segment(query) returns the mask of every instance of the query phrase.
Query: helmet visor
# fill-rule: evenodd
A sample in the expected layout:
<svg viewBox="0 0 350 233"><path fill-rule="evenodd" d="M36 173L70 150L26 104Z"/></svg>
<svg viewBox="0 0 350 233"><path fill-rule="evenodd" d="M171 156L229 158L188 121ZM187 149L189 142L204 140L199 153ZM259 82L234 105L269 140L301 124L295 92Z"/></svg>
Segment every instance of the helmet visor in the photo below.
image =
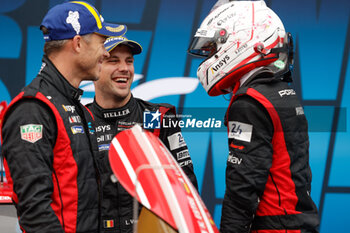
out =
<svg viewBox="0 0 350 233"><path fill-rule="evenodd" d="M217 39L215 39L215 37L208 38L210 37L194 37L189 47L188 52L193 55L203 57L209 57L217 52Z"/></svg>

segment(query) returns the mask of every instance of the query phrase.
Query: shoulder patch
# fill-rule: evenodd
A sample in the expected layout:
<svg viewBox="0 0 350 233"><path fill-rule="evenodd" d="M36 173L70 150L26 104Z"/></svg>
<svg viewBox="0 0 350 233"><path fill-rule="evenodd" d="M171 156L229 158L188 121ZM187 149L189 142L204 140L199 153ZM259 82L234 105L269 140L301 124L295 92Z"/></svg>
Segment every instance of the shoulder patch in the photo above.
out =
<svg viewBox="0 0 350 233"><path fill-rule="evenodd" d="M43 135L43 126L39 124L26 124L28 125L24 125L20 126L21 139L29 142L34 143L41 139Z"/></svg>
<svg viewBox="0 0 350 233"><path fill-rule="evenodd" d="M304 111L303 107L299 106L301 107L296 107L295 110L296 108L296 113L297 117L299 115L304 115Z"/></svg>
<svg viewBox="0 0 350 233"><path fill-rule="evenodd" d="M168 141L169 141L170 149L171 150L173 150L186 146L186 142L185 142L183 137L181 133L182 132L177 132L172 135L167 137Z"/></svg>
<svg viewBox="0 0 350 233"><path fill-rule="evenodd" d="M228 137L228 138L240 140L240 141L251 142L252 133L253 129L253 125L240 122L236 121L229 121L228 128L229 128Z"/></svg>

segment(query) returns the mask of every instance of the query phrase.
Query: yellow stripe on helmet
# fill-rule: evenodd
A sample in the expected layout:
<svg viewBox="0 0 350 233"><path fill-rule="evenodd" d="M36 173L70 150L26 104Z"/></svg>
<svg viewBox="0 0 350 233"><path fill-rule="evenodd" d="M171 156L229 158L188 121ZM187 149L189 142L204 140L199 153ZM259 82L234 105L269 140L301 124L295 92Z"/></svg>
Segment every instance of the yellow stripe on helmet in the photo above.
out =
<svg viewBox="0 0 350 233"><path fill-rule="evenodd" d="M87 3L79 1L72 1L71 3L81 4L82 5L86 7L94 17L96 21L98 28L101 29L102 27L102 23L98 13L96 11L92 6Z"/></svg>

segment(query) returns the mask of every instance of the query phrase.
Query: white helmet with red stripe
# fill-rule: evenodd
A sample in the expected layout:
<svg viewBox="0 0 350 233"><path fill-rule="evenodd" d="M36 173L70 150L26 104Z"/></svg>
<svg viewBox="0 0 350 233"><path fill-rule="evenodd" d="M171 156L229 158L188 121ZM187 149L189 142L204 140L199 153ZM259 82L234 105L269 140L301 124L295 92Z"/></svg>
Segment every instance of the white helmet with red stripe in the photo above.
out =
<svg viewBox="0 0 350 233"><path fill-rule="evenodd" d="M278 16L269 8L266 5L264 1L237 1L219 0L207 17L206 17L197 31L190 45L188 52L191 54L207 58L200 65L197 71L197 75L201 83L209 95L214 96L231 92L235 85L239 84L240 79L245 75L259 67L266 67L271 72L275 74L280 72L285 73L289 71L289 62L292 62L292 45L290 33L286 33L282 22Z"/></svg>

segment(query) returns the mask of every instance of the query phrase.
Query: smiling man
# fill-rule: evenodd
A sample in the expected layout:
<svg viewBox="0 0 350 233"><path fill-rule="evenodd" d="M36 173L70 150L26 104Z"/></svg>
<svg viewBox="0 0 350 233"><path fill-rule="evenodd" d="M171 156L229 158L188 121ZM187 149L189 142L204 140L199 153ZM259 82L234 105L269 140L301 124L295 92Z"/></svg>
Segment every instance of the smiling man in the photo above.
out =
<svg viewBox="0 0 350 233"><path fill-rule="evenodd" d="M57 5L50 9L44 18L40 26L45 40L44 51L41 68L35 79L12 101L4 115L2 130L3 145L2 152L6 160L6 173L9 183L13 182L13 199L17 212L20 227L23 232L29 232L62 233L66 232L93 233L99 232L99 206L99 176L96 167L96 162L94 158L98 157L98 151L92 117L87 110L79 101L83 91L78 88L81 81L86 80L97 80L101 71L102 63L109 55L104 46L105 39L110 36L122 36L126 30L126 25L119 25L107 24L99 13L92 5L82 1L72 1Z"/></svg>
<svg viewBox="0 0 350 233"><path fill-rule="evenodd" d="M128 40L123 37L113 37L107 39L105 45L106 49L110 52L110 58L105 60L103 64L103 68L100 75L101 79L97 82L95 82L96 102L105 109L119 108L127 104L131 97L131 90L130 90L134 75L134 54L140 54L142 50L141 46L136 42Z"/></svg>
<svg viewBox="0 0 350 233"><path fill-rule="evenodd" d="M112 171L109 164L108 155L109 146L113 137L123 130L130 128L136 124L142 125L144 113L150 113L150 118L151 122L166 117L176 120L175 115L175 108L167 104L155 104L133 97L130 89L134 76L134 55L141 53L142 49L139 44L124 37L111 37L106 40L105 47L111 56L103 61L100 79L94 83L96 96L94 102L88 105L95 118L97 137L100 155L99 162L101 173L103 193L102 206L102 221L103 232L132 232L134 220L133 217L133 199L119 183L114 184L111 180ZM160 124L158 129L149 129L162 140L197 189L197 183L187 146L183 138L179 127L162 128Z"/></svg>

